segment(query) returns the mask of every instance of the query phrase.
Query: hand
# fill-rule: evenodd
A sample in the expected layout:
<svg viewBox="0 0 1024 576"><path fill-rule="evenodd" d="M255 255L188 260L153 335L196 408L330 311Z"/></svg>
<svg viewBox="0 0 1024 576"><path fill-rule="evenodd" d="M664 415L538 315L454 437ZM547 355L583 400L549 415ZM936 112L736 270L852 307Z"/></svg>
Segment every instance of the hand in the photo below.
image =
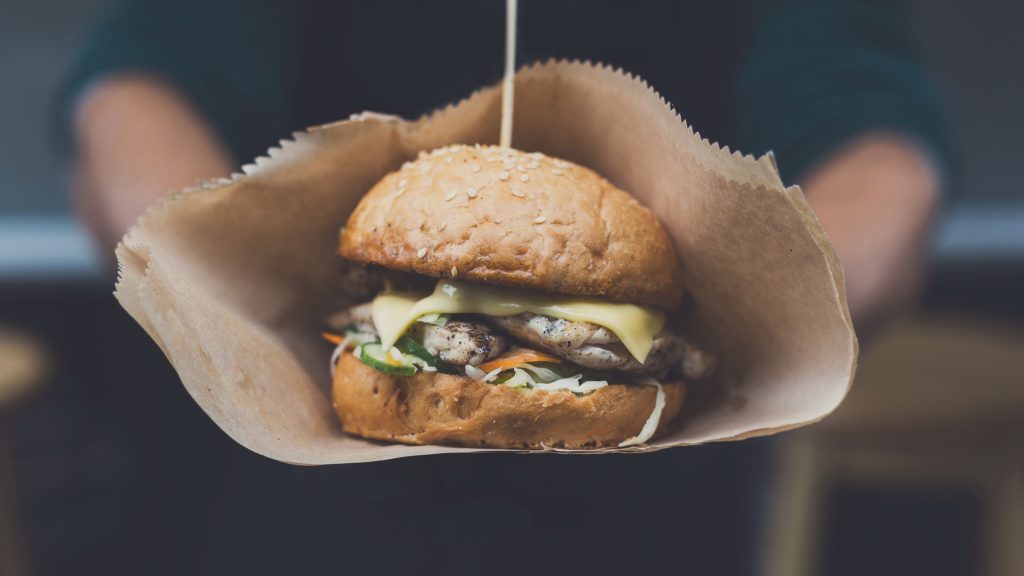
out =
<svg viewBox="0 0 1024 576"><path fill-rule="evenodd" d="M880 133L866 136L851 143L823 163L805 178L802 184L808 202L832 241L844 268L848 301L852 317L859 333L871 332L896 312L910 304L919 289L925 267L925 253L940 194L941 177L927 154L910 141L901 137Z"/></svg>
<svg viewBox="0 0 1024 576"><path fill-rule="evenodd" d="M194 185L199 180L230 175L232 163L227 150L196 109L171 86L153 77L141 75L125 75L102 79L83 93L75 108L74 127L76 144L72 183L72 193L77 211L86 223L104 254L113 262L113 249L116 243L141 214L172 189Z"/></svg>

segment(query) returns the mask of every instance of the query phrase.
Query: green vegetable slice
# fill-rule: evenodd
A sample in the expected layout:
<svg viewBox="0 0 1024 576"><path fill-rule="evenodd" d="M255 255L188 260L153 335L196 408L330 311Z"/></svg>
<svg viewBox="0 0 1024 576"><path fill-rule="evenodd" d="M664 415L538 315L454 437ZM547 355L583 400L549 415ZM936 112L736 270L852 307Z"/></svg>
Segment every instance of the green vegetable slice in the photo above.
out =
<svg viewBox="0 0 1024 576"><path fill-rule="evenodd" d="M422 360L434 368L440 368L442 364L441 360L437 357L433 355L423 346L407 335L403 335L395 344L403 353L411 355Z"/></svg>
<svg viewBox="0 0 1024 576"><path fill-rule="evenodd" d="M361 346L360 360L365 364L381 372L402 376L410 376L415 374L417 370L413 364L409 363L403 358L402 362L396 364L387 354L379 343L368 343Z"/></svg>
<svg viewBox="0 0 1024 576"><path fill-rule="evenodd" d="M436 313L431 313L418 317L417 322L436 325L439 326L443 326L447 323L448 319L448 315L444 314Z"/></svg>

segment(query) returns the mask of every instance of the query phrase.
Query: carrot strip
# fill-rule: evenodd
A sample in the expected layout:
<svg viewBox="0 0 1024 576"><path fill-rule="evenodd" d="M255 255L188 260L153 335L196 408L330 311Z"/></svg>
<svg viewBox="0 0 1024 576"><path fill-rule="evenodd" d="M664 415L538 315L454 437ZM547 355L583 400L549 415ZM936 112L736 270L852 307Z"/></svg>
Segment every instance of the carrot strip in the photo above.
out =
<svg viewBox="0 0 1024 576"><path fill-rule="evenodd" d="M342 342L343 338L341 335L331 333L327 332L322 332L322 337L334 345L338 345Z"/></svg>
<svg viewBox="0 0 1024 576"><path fill-rule="evenodd" d="M529 349L523 348L513 348L502 355L488 362L482 364L478 367L486 373L498 368L506 369L514 367L524 363L535 362L562 362L561 359L544 353Z"/></svg>

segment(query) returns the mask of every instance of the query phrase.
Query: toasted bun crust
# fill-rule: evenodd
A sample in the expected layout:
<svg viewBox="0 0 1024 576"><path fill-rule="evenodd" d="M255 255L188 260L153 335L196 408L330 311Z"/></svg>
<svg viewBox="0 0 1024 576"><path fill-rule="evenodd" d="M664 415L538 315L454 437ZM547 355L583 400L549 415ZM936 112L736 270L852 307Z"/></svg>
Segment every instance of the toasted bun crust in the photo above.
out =
<svg viewBox="0 0 1024 576"><path fill-rule="evenodd" d="M550 392L514 389L505 386L485 384L467 377L420 372L410 377L394 377L367 366L350 354L342 354L338 362L333 383L333 404L346 432L369 438L413 444L457 444L465 446L520 449L613 447L639 433L654 408L656 389L650 386L612 384L587 395L578 397L570 392ZM682 381L663 384L666 402L655 437L662 435L681 408L686 389Z"/></svg>
<svg viewBox="0 0 1024 576"><path fill-rule="evenodd" d="M383 178L360 202L341 232L339 254L350 260L435 277L455 277L473 281L595 297L676 310L683 296L682 272L669 237L651 211L589 169L543 155L493 147L450 146L425 155Z"/></svg>

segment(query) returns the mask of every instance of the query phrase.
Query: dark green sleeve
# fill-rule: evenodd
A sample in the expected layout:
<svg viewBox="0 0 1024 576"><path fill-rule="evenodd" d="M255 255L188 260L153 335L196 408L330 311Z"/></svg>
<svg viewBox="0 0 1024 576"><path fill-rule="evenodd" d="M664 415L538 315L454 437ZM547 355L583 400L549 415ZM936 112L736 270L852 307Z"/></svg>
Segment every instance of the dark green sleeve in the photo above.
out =
<svg viewBox="0 0 1024 576"><path fill-rule="evenodd" d="M58 127L66 136L70 111L76 96L91 82L104 75L132 71L156 75L175 86L197 107L223 139L237 161L244 162L263 152L291 132L291 101L296 49L296 6L270 0L235 2L228 0L137 0L119 2L92 33L68 73L58 98Z"/></svg>
<svg viewBox="0 0 1024 576"><path fill-rule="evenodd" d="M942 97L916 57L910 40L907 15L900 3L889 0L799 0L779 1L755 0L746 11L745 43L733 89L737 148L757 154L773 149L785 182L795 182L819 161L850 139L869 131L886 130L904 134L926 145L945 168L949 165L950 151Z"/></svg>

